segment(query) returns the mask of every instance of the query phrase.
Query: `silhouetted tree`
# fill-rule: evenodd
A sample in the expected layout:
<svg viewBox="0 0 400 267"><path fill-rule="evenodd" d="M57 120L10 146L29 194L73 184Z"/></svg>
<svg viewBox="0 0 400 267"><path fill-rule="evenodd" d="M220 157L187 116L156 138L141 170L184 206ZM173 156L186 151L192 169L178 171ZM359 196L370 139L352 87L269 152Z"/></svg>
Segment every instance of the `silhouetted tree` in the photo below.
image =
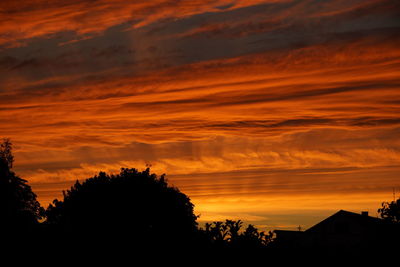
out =
<svg viewBox="0 0 400 267"><path fill-rule="evenodd" d="M36 199L36 195L32 191L26 180L19 178L11 169L13 165L14 158L12 154L12 144L9 139L4 139L0 146L0 210L1 216L0 225L6 229L7 229L6 234L12 235L16 233L23 233L28 230L32 230L37 224L39 219L41 219L44 211Z"/></svg>
<svg viewBox="0 0 400 267"><path fill-rule="evenodd" d="M394 223L400 223L400 198L395 201L390 202L384 202L382 203L382 207L378 209L378 212L383 219Z"/></svg>
<svg viewBox="0 0 400 267"><path fill-rule="evenodd" d="M224 222L219 221L211 223L206 223L204 231L209 241L215 249L229 249L231 248L241 250L248 250L260 248L265 248L271 241L272 237L272 233L266 234L263 232L259 232L257 228L250 224L248 226L244 231L240 231L242 227L243 223L241 220L236 221L232 220L227 220Z"/></svg>
<svg viewBox="0 0 400 267"><path fill-rule="evenodd" d="M242 226L243 222L240 220L236 221L232 220L226 220L225 224L228 230L229 236L228 241L232 242L236 242L239 238L240 237L240 233L239 232Z"/></svg>
<svg viewBox="0 0 400 267"><path fill-rule="evenodd" d="M8 139L3 139L3 141L0 145L0 157L3 162L3 163L7 164L9 170L10 169L13 167L14 158L12 154L12 144L10 140Z"/></svg>
<svg viewBox="0 0 400 267"><path fill-rule="evenodd" d="M273 233L271 231L267 234L264 232L259 232L258 229L251 224L248 225L248 226L241 237L242 246L249 248L259 248L263 246L267 245L271 242L273 237Z"/></svg>
<svg viewBox="0 0 400 267"><path fill-rule="evenodd" d="M109 175L103 172L82 182L77 181L70 189L63 193L65 198L61 201L56 199L46 210L47 224L67 233L66 239L83 238L87 240L109 239L129 241L131 245L149 245L165 244L182 245L186 242L191 242L197 229L196 217L193 212L193 205L188 197L176 188L168 185L164 175L158 177L147 169L141 173L135 169L124 169L117 175Z"/></svg>

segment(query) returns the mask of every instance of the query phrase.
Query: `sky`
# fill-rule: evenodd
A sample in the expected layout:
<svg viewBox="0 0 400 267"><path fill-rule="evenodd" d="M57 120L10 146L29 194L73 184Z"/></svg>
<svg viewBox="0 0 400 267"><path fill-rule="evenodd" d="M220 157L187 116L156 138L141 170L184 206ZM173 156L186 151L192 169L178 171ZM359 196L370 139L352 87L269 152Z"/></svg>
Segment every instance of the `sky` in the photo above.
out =
<svg viewBox="0 0 400 267"><path fill-rule="evenodd" d="M143 170L148 167L157 174L166 173L168 181L190 197L201 222L231 219L240 219L264 229L305 229L341 209L357 212L368 211L375 217L382 201L393 201L393 190L400 192L400 1L394 0L165 0L139 1L108 0L1 0L0 5L0 137L10 138L14 146L15 172L28 181L45 207L78 179L83 180L101 171L117 173L122 166Z"/></svg>

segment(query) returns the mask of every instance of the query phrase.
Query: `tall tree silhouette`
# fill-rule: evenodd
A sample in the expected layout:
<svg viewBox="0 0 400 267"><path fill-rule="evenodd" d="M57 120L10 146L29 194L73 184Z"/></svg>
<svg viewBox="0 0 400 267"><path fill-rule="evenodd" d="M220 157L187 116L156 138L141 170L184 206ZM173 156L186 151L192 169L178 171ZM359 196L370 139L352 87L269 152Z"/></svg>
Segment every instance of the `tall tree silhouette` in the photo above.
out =
<svg viewBox="0 0 400 267"><path fill-rule="evenodd" d="M122 169L119 175L109 175L103 172L82 182L77 181L71 189L64 192L64 200L54 200L46 211L47 219L46 224L53 226L67 234L66 239L83 238L89 240L108 239L129 240L130 244L143 245L143 243L160 244L175 244L188 242L193 236L197 228L196 217L193 212L193 205L188 197L176 188L168 185L164 175L158 177L147 169L141 172L135 169Z"/></svg>
<svg viewBox="0 0 400 267"><path fill-rule="evenodd" d="M0 225L7 228L7 234L12 235L18 233L22 233L33 229L41 218L44 212L39 203L36 199L36 195L32 191L26 180L22 179L16 175L11 169L13 165L14 158L12 154L12 144L9 139L4 139L0 146L0 210L1 216Z"/></svg>

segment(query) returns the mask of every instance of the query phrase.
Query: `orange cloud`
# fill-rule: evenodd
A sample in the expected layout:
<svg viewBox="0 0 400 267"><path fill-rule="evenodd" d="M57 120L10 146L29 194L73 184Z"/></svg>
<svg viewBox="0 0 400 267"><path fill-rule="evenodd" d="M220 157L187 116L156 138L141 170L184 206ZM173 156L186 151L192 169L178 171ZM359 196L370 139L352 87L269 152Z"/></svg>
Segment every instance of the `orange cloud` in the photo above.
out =
<svg viewBox="0 0 400 267"><path fill-rule="evenodd" d="M48 203L75 180L90 177L100 170L118 172L120 167L144 167L150 163L155 172L168 174L170 181L191 197L204 220L243 216L247 220L258 224L294 228L297 219L311 226L317 211L341 209L374 209L398 183L400 156L400 90L400 43L396 4L391 1L227 1L159 1L127 3L123 1L100 1L90 4L79 0L46 5L41 1L3 1L0 5L3 15L0 26L0 44L4 53L0 58L0 135L11 138L15 145L16 172L32 183L42 203ZM291 220L283 213L294 215ZM301 212L311 217L303 218Z"/></svg>
<svg viewBox="0 0 400 267"><path fill-rule="evenodd" d="M179 2L168 0L126 2L122 0L104 1L106 0L88 1L83 0L69 1L58 1L50 4L48 1L39 0L33 1L29 0L17 1L1 1L0 8L2 14L2 18L0 26L0 45L7 47L13 47L22 45L26 45L27 40L33 38L51 38L61 32L72 31L85 38L88 35L96 35L109 28L123 23L127 24L127 29L131 27L137 28L142 27L160 20L167 20L183 18L197 14L208 12L219 12L228 9L241 8L262 3L272 3L281 1L262 0L236 1L234 5L230 0L205 1L201 0L195 0Z"/></svg>

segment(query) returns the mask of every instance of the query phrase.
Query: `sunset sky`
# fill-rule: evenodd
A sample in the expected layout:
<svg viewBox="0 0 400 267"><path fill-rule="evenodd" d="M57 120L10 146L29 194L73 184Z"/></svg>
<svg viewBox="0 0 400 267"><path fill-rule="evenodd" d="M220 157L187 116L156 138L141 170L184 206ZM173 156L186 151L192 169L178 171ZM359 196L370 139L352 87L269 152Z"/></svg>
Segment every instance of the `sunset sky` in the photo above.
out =
<svg viewBox="0 0 400 267"><path fill-rule="evenodd" d="M83 180L101 171L116 172L122 167L145 169L147 165L157 174L166 173L168 180L191 198L200 222L239 218L264 230L307 228L329 215L341 209L357 212L365 210L375 217L381 202L393 200L393 187L400 193L400 2L396 0L142 0L1 0L0 5L0 138L10 138L14 146L15 172L28 181L44 207L78 179Z"/></svg>

